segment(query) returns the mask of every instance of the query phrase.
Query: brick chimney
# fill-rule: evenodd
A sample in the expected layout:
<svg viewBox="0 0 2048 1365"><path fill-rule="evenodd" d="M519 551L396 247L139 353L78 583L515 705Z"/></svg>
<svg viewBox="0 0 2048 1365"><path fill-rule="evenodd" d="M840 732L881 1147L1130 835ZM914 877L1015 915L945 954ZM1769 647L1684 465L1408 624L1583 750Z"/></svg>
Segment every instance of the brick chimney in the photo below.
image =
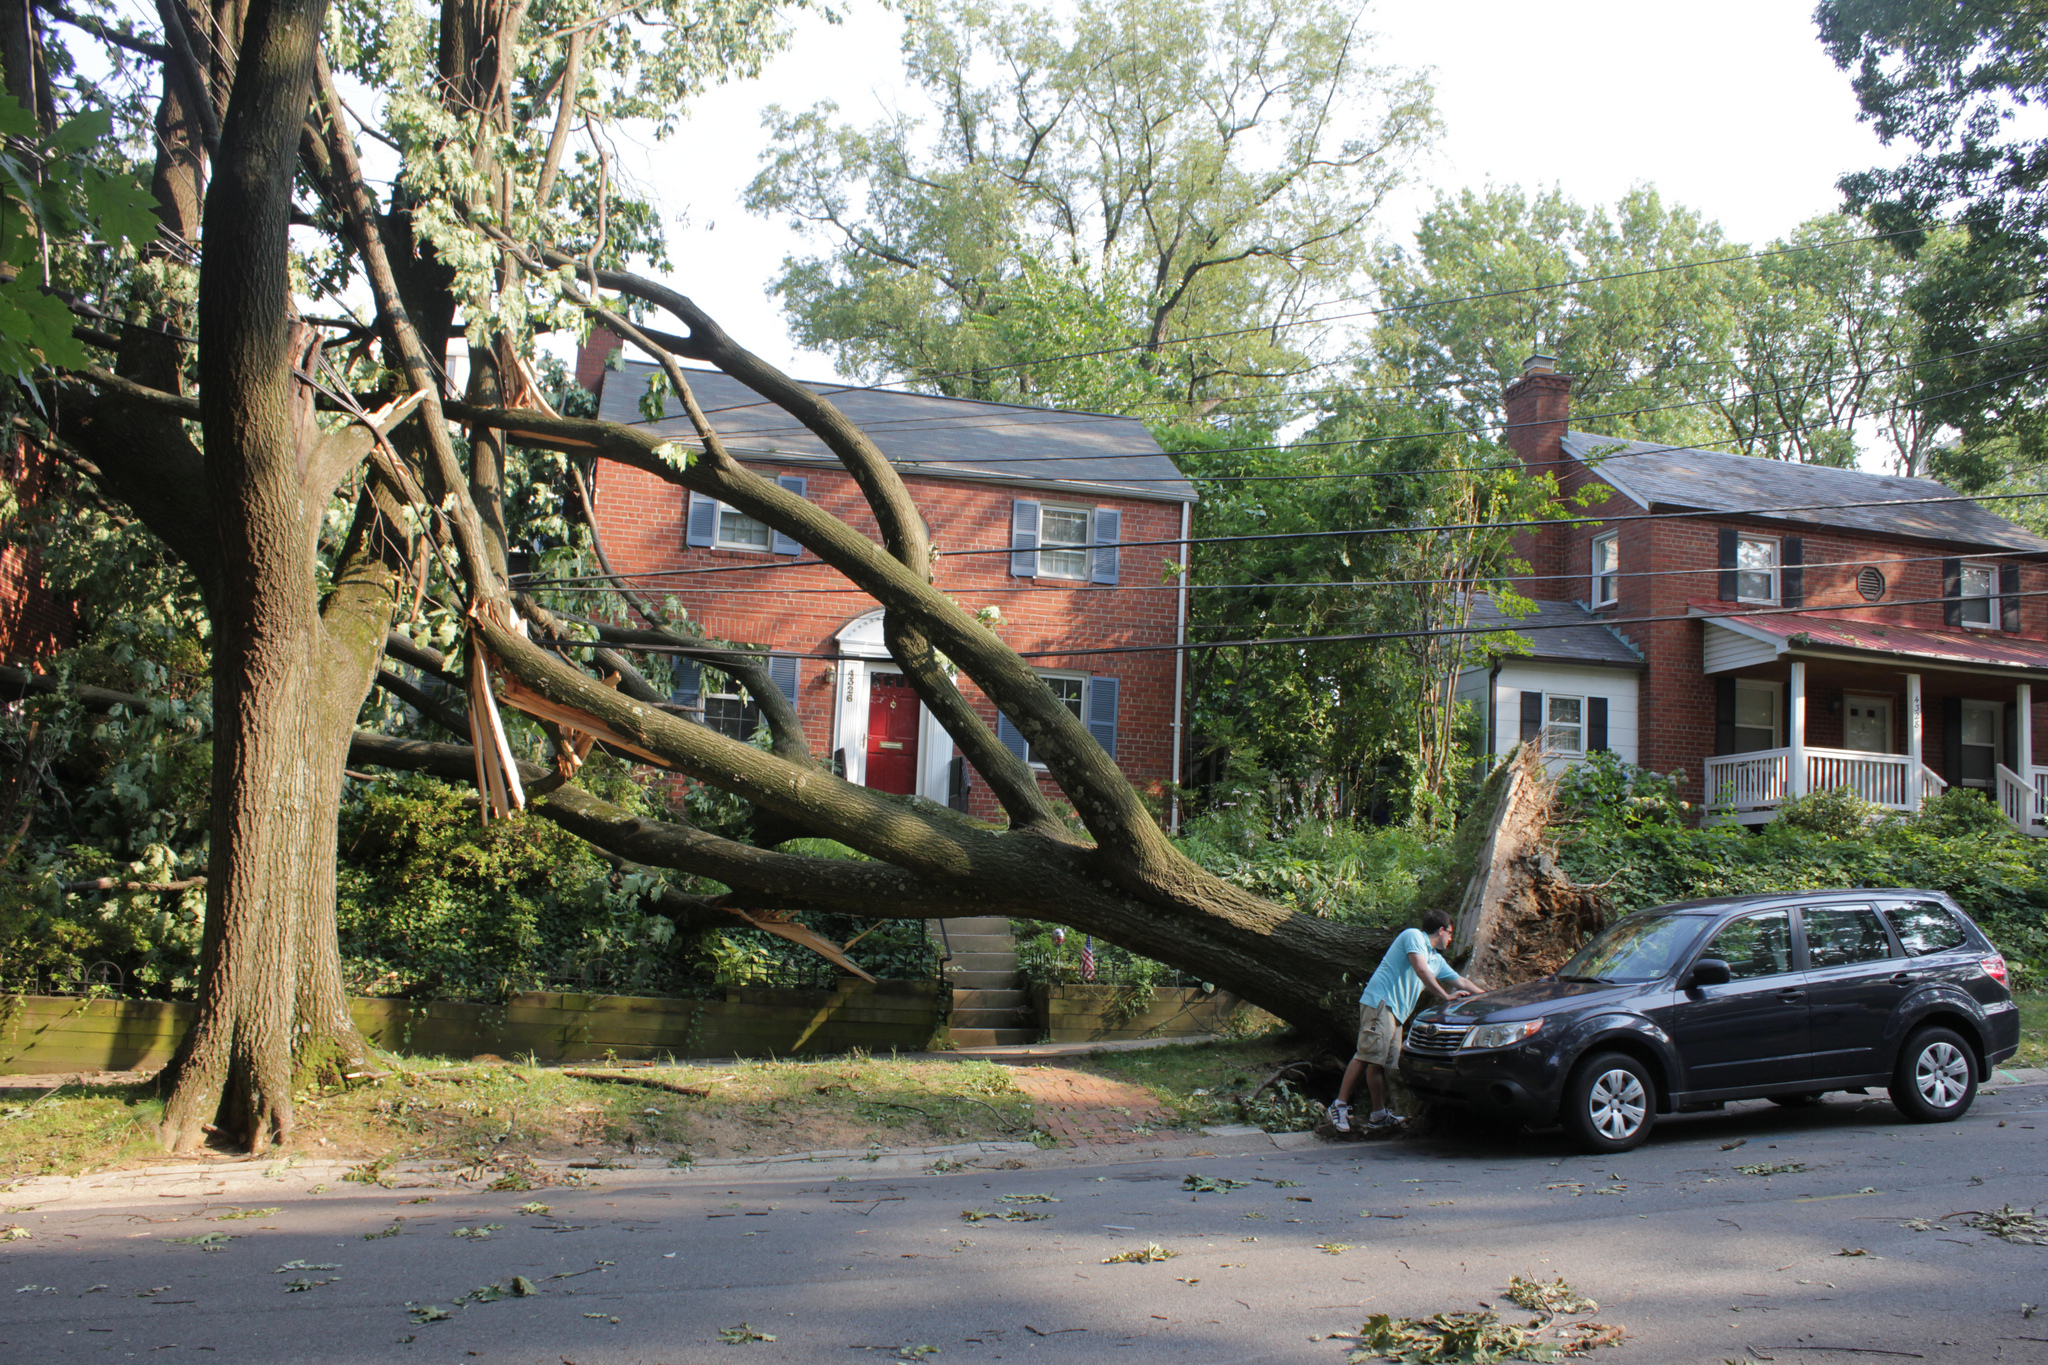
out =
<svg viewBox="0 0 2048 1365"><path fill-rule="evenodd" d="M1571 378L1557 372L1555 357L1537 353L1525 360L1521 377L1506 389L1503 396L1507 426L1502 439L1536 473L1560 473L1561 441L1569 420Z"/></svg>
<svg viewBox="0 0 2048 1365"><path fill-rule="evenodd" d="M1519 456L1532 476L1550 475L1565 485L1562 442L1569 420L1571 377L1557 372L1555 357L1538 353L1525 360L1522 375L1503 392L1506 426L1502 439ZM1516 537L1516 553L1529 563L1533 577L1518 583L1520 592L1538 600L1572 600L1574 582L1566 577L1566 528L1554 525L1529 530Z"/></svg>
<svg viewBox="0 0 2048 1365"><path fill-rule="evenodd" d="M623 342L621 338L601 325L593 324L589 334L580 346L575 367L576 382L594 394L598 392L610 357L621 349Z"/></svg>

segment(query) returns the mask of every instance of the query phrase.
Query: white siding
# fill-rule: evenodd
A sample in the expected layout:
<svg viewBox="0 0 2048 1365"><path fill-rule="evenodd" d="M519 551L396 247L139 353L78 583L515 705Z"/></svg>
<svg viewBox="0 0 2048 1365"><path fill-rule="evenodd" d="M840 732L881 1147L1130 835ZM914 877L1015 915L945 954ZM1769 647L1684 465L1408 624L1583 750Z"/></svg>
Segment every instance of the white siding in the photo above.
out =
<svg viewBox="0 0 2048 1365"><path fill-rule="evenodd" d="M1703 669L1708 675L1771 662L1778 656L1773 646L1710 622L1705 623L1703 650Z"/></svg>
<svg viewBox="0 0 2048 1365"><path fill-rule="evenodd" d="M1521 691L1529 690L1583 697L1604 697L1608 703L1608 746L1623 761L1632 764L1639 762L1638 725L1638 674L1632 670L1503 659L1495 683L1495 753L1504 754L1519 741ZM1549 766L1562 767L1563 760L1552 760Z"/></svg>

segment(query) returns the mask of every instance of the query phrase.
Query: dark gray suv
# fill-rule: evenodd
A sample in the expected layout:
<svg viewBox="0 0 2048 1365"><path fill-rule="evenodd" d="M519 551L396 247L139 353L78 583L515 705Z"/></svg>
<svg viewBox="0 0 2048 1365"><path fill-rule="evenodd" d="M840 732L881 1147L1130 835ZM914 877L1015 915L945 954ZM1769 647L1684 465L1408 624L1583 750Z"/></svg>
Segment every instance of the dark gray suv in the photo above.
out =
<svg viewBox="0 0 2048 1365"><path fill-rule="evenodd" d="M1826 1092L1884 1086L1903 1114L1922 1123L1954 1120L1970 1108L1980 1077L2017 1050L2019 1026L2002 956L1951 899L1938 892L1893 889L1814 892L1679 903L1632 914L1588 941L1556 975L1422 1011L1408 1030L1399 1068L1408 1087L1427 1098L1565 1126L1588 1151L1618 1153L1642 1143L1659 1113L1717 1108L1730 1099L1767 1098L1782 1104L1810 1103Z"/></svg>

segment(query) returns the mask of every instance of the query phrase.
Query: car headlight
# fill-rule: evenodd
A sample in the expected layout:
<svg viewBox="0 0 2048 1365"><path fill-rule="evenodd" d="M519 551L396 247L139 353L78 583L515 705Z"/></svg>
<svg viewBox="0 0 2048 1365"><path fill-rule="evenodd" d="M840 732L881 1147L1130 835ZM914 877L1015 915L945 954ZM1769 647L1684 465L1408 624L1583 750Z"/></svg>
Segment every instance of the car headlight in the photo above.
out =
<svg viewBox="0 0 2048 1365"><path fill-rule="evenodd" d="M1489 1049L1510 1046L1534 1036L1543 1027L1544 1019L1539 1018L1509 1023L1483 1025L1473 1028L1466 1036L1462 1044L1462 1049Z"/></svg>

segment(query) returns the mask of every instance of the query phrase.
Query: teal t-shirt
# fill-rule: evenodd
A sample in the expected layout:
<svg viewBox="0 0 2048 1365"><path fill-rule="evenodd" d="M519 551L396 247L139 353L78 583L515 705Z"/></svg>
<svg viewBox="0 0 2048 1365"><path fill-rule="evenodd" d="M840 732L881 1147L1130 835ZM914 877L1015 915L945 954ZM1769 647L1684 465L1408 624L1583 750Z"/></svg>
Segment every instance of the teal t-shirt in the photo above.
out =
<svg viewBox="0 0 2048 1365"><path fill-rule="evenodd" d="M1405 1019L1413 1009L1422 990L1422 983L1417 977L1408 959L1410 953L1420 953L1439 981L1455 980L1459 975L1435 949L1421 929L1410 927L1397 936L1361 994L1360 1003L1364 1006L1391 1008L1398 1019Z"/></svg>

